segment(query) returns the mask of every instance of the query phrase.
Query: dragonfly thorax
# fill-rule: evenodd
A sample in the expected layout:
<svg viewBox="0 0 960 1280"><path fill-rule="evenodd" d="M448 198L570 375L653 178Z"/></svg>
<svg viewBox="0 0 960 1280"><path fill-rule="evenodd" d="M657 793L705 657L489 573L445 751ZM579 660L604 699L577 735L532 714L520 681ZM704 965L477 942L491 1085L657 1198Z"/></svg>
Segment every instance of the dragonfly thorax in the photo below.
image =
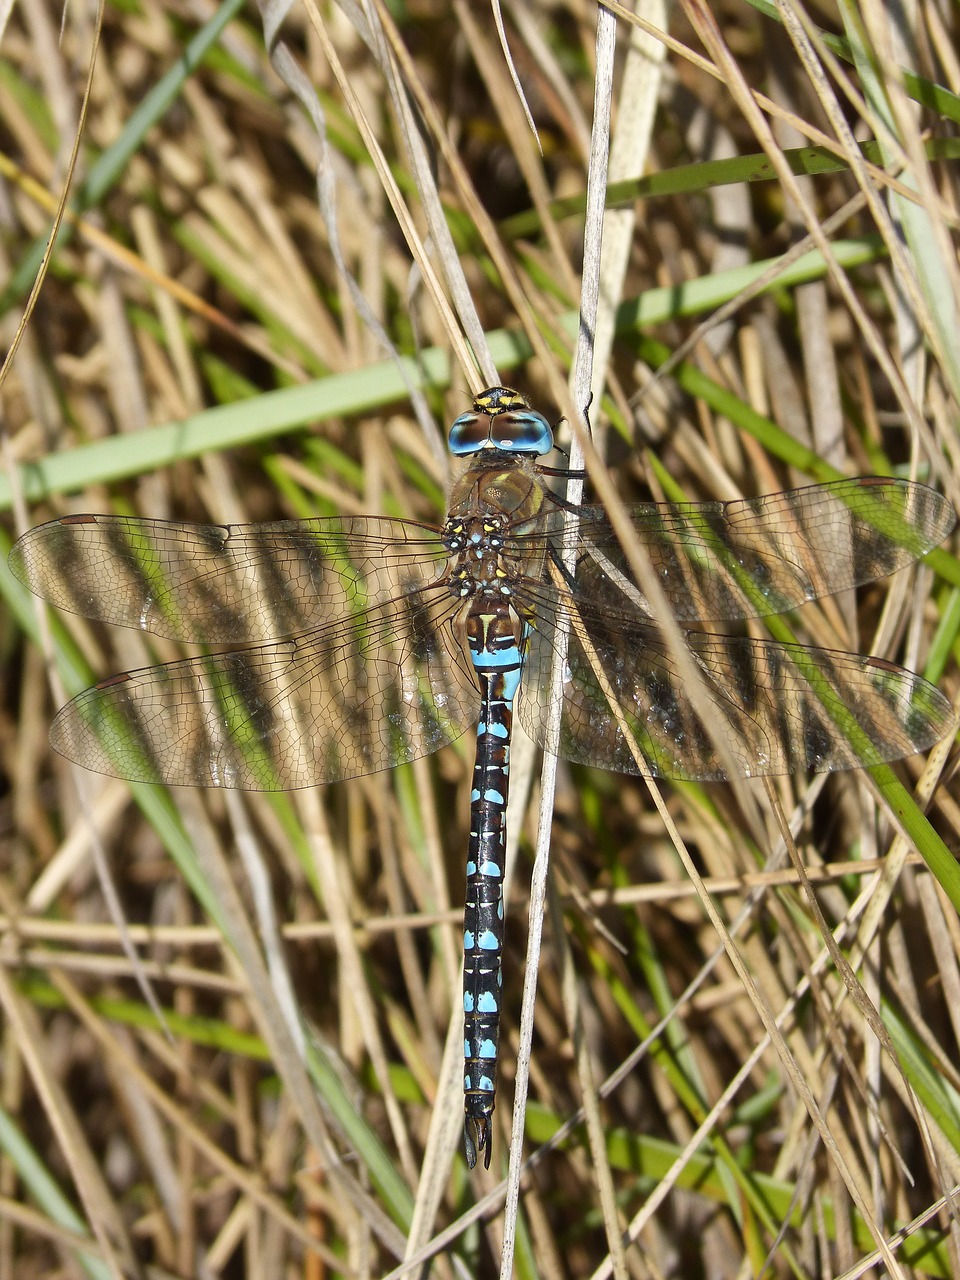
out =
<svg viewBox="0 0 960 1280"><path fill-rule="evenodd" d="M444 527L442 538L445 546L451 554L471 553L478 559L483 559L489 552L497 553L502 549L503 541L502 534L507 522L502 515L479 515L464 519L460 518L448 520Z"/></svg>
<svg viewBox="0 0 960 1280"><path fill-rule="evenodd" d="M467 568L460 568L450 575L448 579L452 592L464 598L481 595L485 597L495 596L510 597L513 593L513 586L509 577L500 569L489 575L479 575Z"/></svg>
<svg viewBox="0 0 960 1280"><path fill-rule="evenodd" d="M516 577L516 567L503 563L503 532L508 522L501 516L477 515L448 521L444 529L443 540L452 557L452 562L446 578L453 594L463 597L482 595L490 597L503 597L512 594L511 580Z"/></svg>

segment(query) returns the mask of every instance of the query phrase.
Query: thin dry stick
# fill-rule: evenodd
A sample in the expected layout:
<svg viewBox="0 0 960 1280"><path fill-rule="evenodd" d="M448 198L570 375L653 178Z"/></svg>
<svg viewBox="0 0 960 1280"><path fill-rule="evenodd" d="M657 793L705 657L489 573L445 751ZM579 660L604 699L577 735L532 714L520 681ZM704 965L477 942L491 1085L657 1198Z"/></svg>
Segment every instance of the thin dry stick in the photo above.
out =
<svg viewBox="0 0 960 1280"><path fill-rule="evenodd" d="M512 1280L522 1161L521 1156L532 1039L537 978L546 896L557 765L556 758L549 752L544 755L536 855L531 879L528 944L518 1052L510 1165L508 1172L503 1246L501 1256L501 1280ZM574 403L587 405L592 378L593 335L596 327L603 206L606 185L613 62L617 29L613 17L602 9L599 14L596 47L598 72L596 78L590 166L588 171L586 232L592 230L586 243L581 316L573 392ZM554 657L551 687L551 713L556 737L562 705L562 677L565 654L559 650ZM582 482L573 479L566 500L576 506L582 493ZM579 471L580 457L575 447L571 455L571 470Z"/></svg>

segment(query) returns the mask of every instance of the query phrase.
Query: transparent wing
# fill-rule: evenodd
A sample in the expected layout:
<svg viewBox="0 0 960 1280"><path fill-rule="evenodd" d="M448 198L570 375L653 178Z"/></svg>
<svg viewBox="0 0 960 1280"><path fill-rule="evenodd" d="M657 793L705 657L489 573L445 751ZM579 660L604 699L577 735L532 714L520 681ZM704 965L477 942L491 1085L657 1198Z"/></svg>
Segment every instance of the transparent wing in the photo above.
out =
<svg viewBox="0 0 960 1280"><path fill-rule="evenodd" d="M952 716L949 702L934 686L912 673L880 659L761 640L686 632L686 641L701 676L710 714L706 725L685 693L685 681L657 626L638 615L578 603L576 610L549 586L529 595L537 614L521 685L518 713L526 729L544 748L570 760L627 773L640 773L629 740L635 741L653 775L679 779L704 780L855 768L906 757L931 746L946 734ZM568 620L572 629L565 666L559 734L548 736L551 669L559 619ZM718 739L735 765L729 769L716 748Z"/></svg>
<svg viewBox="0 0 960 1280"><path fill-rule="evenodd" d="M434 580L446 555L435 530L412 522L365 517L219 526L108 516L79 515L56 520L34 528L16 542L10 554L10 569L29 589L66 611L188 642L243 643L294 635Z"/></svg>
<svg viewBox="0 0 960 1280"><path fill-rule="evenodd" d="M774 615L814 599L889 575L917 559L942 541L954 526L955 514L949 503L929 487L904 480L863 477L727 503L643 504L629 508L630 525L646 551L676 618L684 622ZM598 507L584 507L567 529L563 511L548 512L539 529L517 539L520 551L549 543L556 549L572 546L577 550L576 585L577 595L616 608L630 607L628 601L646 613L651 612L628 567L608 516Z"/></svg>
<svg viewBox="0 0 960 1280"><path fill-rule="evenodd" d="M428 754L454 739L477 717L480 697L458 641L452 616L458 605L445 587L417 592L280 643L142 669L111 678L79 695L59 711L50 733L55 749L88 769L136 781L267 790L294 789L373 772Z"/></svg>

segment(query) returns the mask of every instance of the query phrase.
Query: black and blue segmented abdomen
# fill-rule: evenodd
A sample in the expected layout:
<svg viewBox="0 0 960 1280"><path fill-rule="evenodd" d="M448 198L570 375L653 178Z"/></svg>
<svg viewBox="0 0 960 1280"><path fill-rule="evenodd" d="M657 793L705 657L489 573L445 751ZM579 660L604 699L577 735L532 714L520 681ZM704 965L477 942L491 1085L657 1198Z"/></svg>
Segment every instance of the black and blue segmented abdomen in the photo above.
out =
<svg viewBox="0 0 960 1280"><path fill-rule="evenodd" d="M473 1168L481 1151L488 1167L491 1147L489 1130L495 1100L501 1000L504 907L503 888L506 810L513 706L522 673L526 630L505 603L471 614L467 626L470 653L482 694L473 782L464 925L464 1048L465 1142L468 1164Z"/></svg>

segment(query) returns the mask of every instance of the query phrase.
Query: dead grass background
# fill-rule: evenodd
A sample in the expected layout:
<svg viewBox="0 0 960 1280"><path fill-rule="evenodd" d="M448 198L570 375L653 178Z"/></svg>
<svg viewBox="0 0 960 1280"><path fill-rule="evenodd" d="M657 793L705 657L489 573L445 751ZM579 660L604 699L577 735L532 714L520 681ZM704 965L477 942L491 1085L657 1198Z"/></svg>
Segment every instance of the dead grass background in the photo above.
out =
<svg viewBox="0 0 960 1280"><path fill-rule="evenodd" d="M503 1208L537 779L514 783L521 845L509 903L503 1053L493 1168L470 1176L446 1135L462 1104L441 1069L449 1025L459 1041L459 926L472 754L469 736L434 759L319 793L267 796L152 791L78 773L50 753L45 734L61 697L108 673L176 655L173 645L39 612L3 570L0 848L0 1275L383 1276L422 1249L440 1276L850 1276L868 1273L885 1241L887 1274L953 1275L960 1265L952 1191L960 1180L960 930L955 909L958 812L947 750L896 767L904 788L859 774L757 787L667 787L667 806L751 972L752 998L709 924L640 781L561 765L553 830L553 904L541 970L524 1153L530 1156L591 1098L599 1130L578 1127L523 1177L517 1230ZM446 477L440 432L487 379L462 361L471 298L501 377L558 417L577 329L585 176L595 89L597 9L585 3L521 5L506 16L509 46L543 146L533 140L485 5L293 9L280 33L322 109L327 141L269 64L256 10L187 1L106 9L73 192L76 203L2 397L6 437L5 529L84 509L224 522L369 511L438 520ZM957 12L931 0L912 9L684 4L667 14L668 46L655 41L629 66L630 18L620 7L613 93L621 206L604 243L624 264L601 288L601 369L608 392L591 413L619 494L731 498L843 473L894 472L928 478L957 500L957 122L960 118ZM0 212L5 341L12 342L77 132L95 14L28 0L9 14L0 66ZM896 658L955 692L959 570L948 549L925 570L798 618L801 638ZM823 911L862 987L840 977L783 853L777 809L787 816ZM844 283L818 263L756 291L750 265L786 255L815 230L835 245ZM373 326L374 316L424 392L419 412ZM766 1044L757 1001L782 1020L780 1045ZM181 61L219 17L226 25L200 60ZM596 1102L595 1090L626 1062L631 1068Z"/></svg>

